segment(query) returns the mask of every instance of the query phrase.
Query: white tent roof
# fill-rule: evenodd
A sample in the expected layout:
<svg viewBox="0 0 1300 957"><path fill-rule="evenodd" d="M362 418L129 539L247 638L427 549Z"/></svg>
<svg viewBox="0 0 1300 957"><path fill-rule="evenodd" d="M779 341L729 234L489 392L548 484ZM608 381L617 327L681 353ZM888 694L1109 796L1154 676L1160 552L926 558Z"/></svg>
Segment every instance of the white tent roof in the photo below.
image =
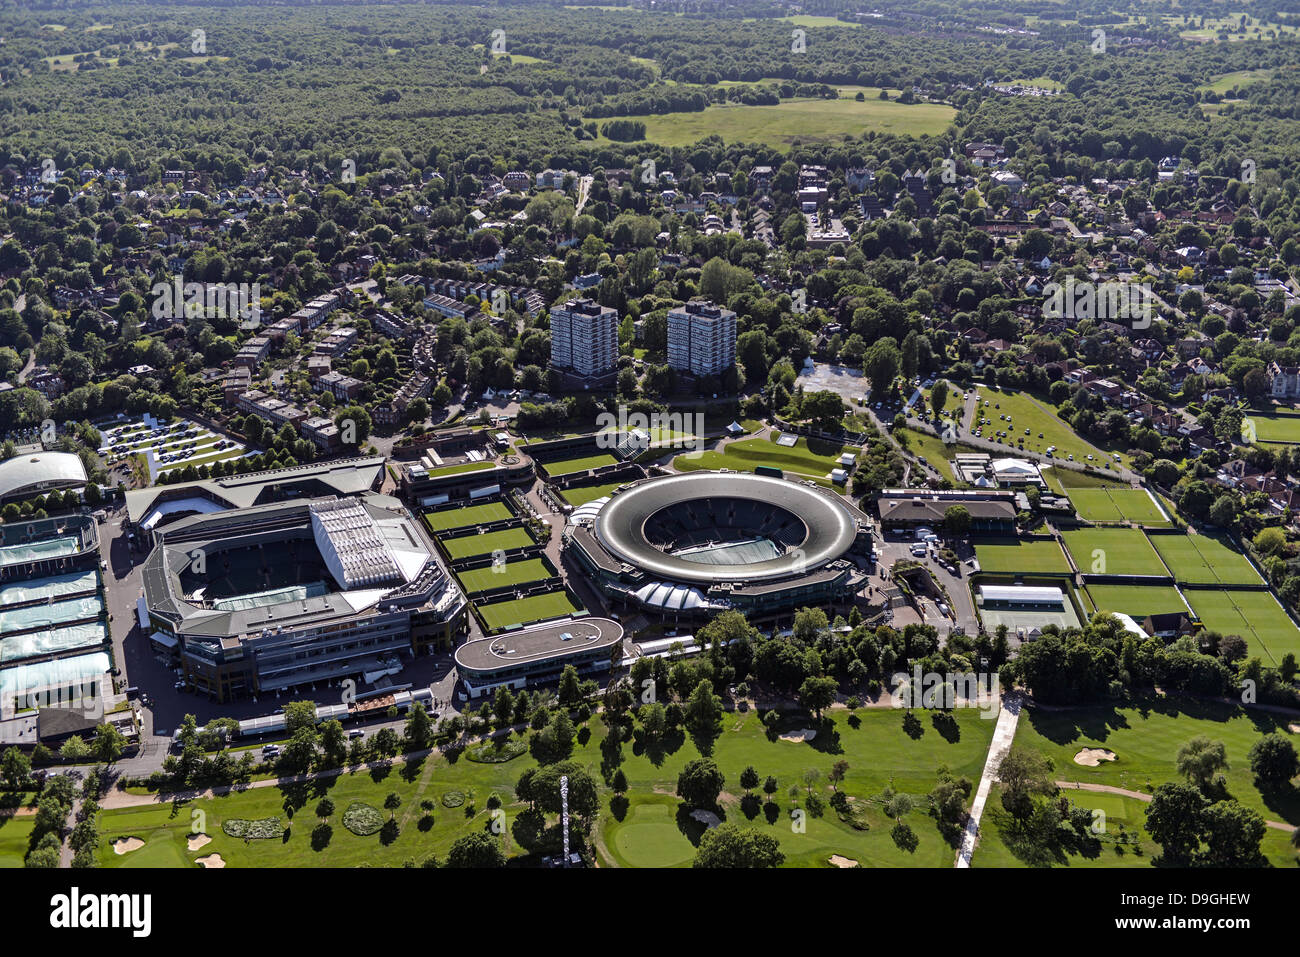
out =
<svg viewBox="0 0 1300 957"><path fill-rule="evenodd" d="M644 586L635 593L636 598L647 605L668 610L685 610L711 607L710 602L697 588L660 582L654 582Z"/></svg>

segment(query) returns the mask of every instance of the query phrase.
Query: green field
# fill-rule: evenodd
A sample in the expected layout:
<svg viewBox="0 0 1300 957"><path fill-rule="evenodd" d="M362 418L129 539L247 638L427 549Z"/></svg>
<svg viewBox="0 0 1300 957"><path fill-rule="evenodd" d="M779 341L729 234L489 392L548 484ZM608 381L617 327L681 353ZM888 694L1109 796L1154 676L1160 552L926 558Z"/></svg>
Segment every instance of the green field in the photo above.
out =
<svg viewBox="0 0 1300 957"><path fill-rule="evenodd" d="M1145 490L1127 487L1072 488L1067 493L1081 520L1099 523L1118 523L1127 521L1146 526L1169 526L1169 520L1163 515Z"/></svg>
<svg viewBox="0 0 1300 957"><path fill-rule="evenodd" d="M1245 557L1219 540L1205 535L1152 535L1152 542L1179 583L1202 584L1249 585L1261 583L1262 579Z"/></svg>
<svg viewBox="0 0 1300 957"><path fill-rule="evenodd" d="M443 861L454 839L488 826L487 798L496 793L507 815L502 838L507 855L523 853L514 824L525 805L515 799L513 785L535 761L528 753L500 765L437 757L404 767L358 771L296 787L254 787L228 796L101 811L99 862L103 867L192 867L196 858L218 852L230 867L393 867L434 854ZM891 709L862 709L854 715L836 708L817 739L802 743L768 739L756 713L728 713L712 755L727 780L720 803L727 818L777 837L790 866L829 866L830 855L841 854L866 866L951 866L955 852L939 833L925 802L941 765L974 781L979 777L996 722L984 719L978 710L957 709L952 726L941 730L930 713L921 712L915 739L904 730L902 712ZM602 810L592 833L597 855L604 866L680 866L690 863L702 828L684 814L672 792L682 767L700 754L689 737L669 740L661 750L623 745L621 766L628 778L631 807L620 821L609 809L610 792L599 780L604 723L594 718L587 725L592 734L574 745L573 760L591 769L600 788ZM820 816L809 815L804 834L791 827L789 811L798 804L786 792L810 769L820 770L823 779L814 787L825 801L833 793L825 775L840 758L848 762L848 771L841 785L870 827L859 831L840 820L828 806ZM399 834L388 844L381 834L358 838L341 825L342 811L354 800L380 808L391 791L403 800L395 814ZM890 837L891 823L880 808L878 794L889 784L915 798L917 807L906 817L919 842L914 853L899 849ZM771 819L761 810L751 821L740 806L739 773L749 765L779 781ZM288 830L282 839L245 841L224 835L223 820L279 817ZM336 805L328 842L317 850L312 845L316 803L327 794ZM144 848L121 855L115 854L110 842L129 835L145 841ZM432 826L425 831L420 825L422 799L435 801ZM197 830L213 838L202 850L190 852L185 842ZM467 798L463 807L446 809L440 799L453 790ZM787 717L789 728L809 727L809 719ZM10 825L0 825L0 842Z"/></svg>
<svg viewBox="0 0 1300 957"><path fill-rule="evenodd" d="M451 558L458 559L488 554L498 550L508 551L534 544L533 539L523 527L516 527L480 534L476 534L441 540Z"/></svg>
<svg viewBox="0 0 1300 957"><path fill-rule="evenodd" d="M24 859L28 851L33 827L36 819L34 815L0 817L0 868L19 868L24 866Z"/></svg>
<svg viewBox="0 0 1300 957"><path fill-rule="evenodd" d="M1098 611L1121 613L1128 615L1140 623L1147 615L1177 612L1186 613L1187 607L1176 588L1169 586L1145 585L1094 585L1086 586L1091 600Z"/></svg>
<svg viewBox="0 0 1300 957"><path fill-rule="evenodd" d="M1266 798L1255 786L1249 760L1250 749L1260 736L1276 731L1297 738L1287 728L1294 718L1228 704L1169 696L1145 698L1132 707L1117 708L1110 705L1087 706L1048 712L1032 708L1020 716L1014 746L1031 748L1049 757L1055 765L1057 779L1101 784L1150 793L1160 784L1181 780L1175 765L1178 749L1198 734L1225 743L1229 766L1226 776L1229 795L1271 820L1300 825L1300 791ZM1103 747L1115 751L1116 761L1102 761L1096 768L1078 765L1073 758L1084 747Z"/></svg>
<svg viewBox="0 0 1300 957"><path fill-rule="evenodd" d="M944 764L955 774L977 782L996 721L982 719L979 710L955 710L955 730L940 735L931 713L920 711L920 735L913 740L903 728L903 713L892 709L861 709L851 725L846 709L829 712L835 734L831 740L792 742L767 739L756 712L726 714L723 732L712 755L727 780L721 803L728 819L778 838L788 866L828 867L831 855L841 855L866 867L952 867L956 850L943 839L926 808L926 796L935 785L937 769ZM679 803L671 794L679 771L700 753L688 737L679 749L665 755L625 747L623 769L629 781L632 805L621 822L608 812L601 817L598 846L602 862L618 866L688 866L695 852L684 831L697 835L700 828L678 811ZM844 822L828 807L821 816L808 815L804 834L790 827L788 787L801 784L806 769L818 769L824 777L815 789L826 799L832 793L824 776L834 762L843 758L850 767L840 786L870 826L859 831ZM917 807L905 818L919 839L915 852L902 851L889 836L892 825L880 806L878 795L889 785L914 797ZM762 780L772 774L779 785L771 818L760 808L751 820L740 806L739 776L746 766L753 766ZM808 719L784 718L782 730L810 727Z"/></svg>
<svg viewBox="0 0 1300 957"><path fill-rule="evenodd" d="M952 462L957 453L980 453L981 449L959 443L951 445L946 444L939 438L928 433L910 429L902 429L895 433L895 437L919 458L933 467L944 477L955 484L962 484L953 471Z"/></svg>
<svg viewBox="0 0 1300 957"><path fill-rule="evenodd" d="M1216 76L1211 83L1198 87L1198 91L1213 92L1223 95L1234 89L1265 81L1271 78L1274 71L1269 69L1255 69L1234 71Z"/></svg>
<svg viewBox="0 0 1300 957"><path fill-rule="evenodd" d="M462 528L475 527L492 522L512 518L511 512L502 501L491 501L481 504L429 513L424 516L427 527L435 533L439 533Z"/></svg>
<svg viewBox="0 0 1300 957"><path fill-rule="evenodd" d="M1269 443L1300 444L1300 413L1280 412L1263 412L1250 410L1243 421L1243 437L1250 439L1249 430L1254 427L1254 441Z"/></svg>
<svg viewBox="0 0 1300 957"><path fill-rule="evenodd" d="M1024 541L1013 539L989 539L976 542L976 555L982 571L992 573L1036 574L1041 573L1068 573L1070 569L1065 555L1058 544L1051 540Z"/></svg>
<svg viewBox="0 0 1300 957"><path fill-rule="evenodd" d="M586 486L580 486L562 490L561 495L565 501L576 508L596 499L610 495L614 489L625 483L619 482Z"/></svg>
<svg viewBox="0 0 1300 957"><path fill-rule="evenodd" d="M467 593L471 594L495 588L524 584L549 578L553 575L541 559L526 559L487 567L458 572L457 576Z"/></svg>
<svg viewBox="0 0 1300 957"><path fill-rule="evenodd" d="M1085 574L1128 575L1157 575L1167 578L1167 571L1144 534L1139 529L1125 528L1099 528L1064 531L1062 537L1078 569Z"/></svg>
<svg viewBox="0 0 1300 957"><path fill-rule="evenodd" d="M1224 634L1236 634L1246 639L1250 654L1260 656L1267 663L1278 664L1288 652L1300 657L1300 630L1270 592L1256 591L1188 589L1185 595L1207 629Z"/></svg>
<svg viewBox="0 0 1300 957"><path fill-rule="evenodd" d="M601 453L601 454L559 461L542 463L548 473L553 476L560 476L588 470L603 466L617 464L618 460L612 453Z"/></svg>
<svg viewBox="0 0 1300 957"><path fill-rule="evenodd" d="M1040 471L1050 488L1059 494L1068 495L1075 489L1121 489L1125 487L1115 479L1109 479L1090 473L1068 468L1051 466L1040 463Z"/></svg>
<svg viewBox="0 0 1300 957"><path fill-rule="evenodd" d="M578 610L564 591L556 591L488 605L479 604L475 606L490 631L500 631L512 625L524 625L569 615Z"/></svg>
<svg viewBox="0 0 1300 957"><path fill-rule="evenodd" d="M731 469L752 472L756 466L767 465L817 481L827 487L831 484L826 477L831 470L838 467L838 456L844 452L857 453L857 449L848 446L842 447L814 440L810 447L808 438L799 437L793 447L783 447L766 438L743 439L729 443L720 453L712 451L685 453L674 458L673 467L679 471Z"/></svg>
<svg viewBox="0 0 1300 957"><path fill-rule="evenodd" d="M939 135L950 125L955 115L953 107L931 103L901 104L894 100L882 100L866 92L862 103L853 98L829 99L799 98L786 100L774 105L713 104L702 111L670 113L622 118L646 123L646 141L669 147L688 146L715 134L728 143L753 143L782 151L797 143L825 142L875 131L914 136Z"/></svg>
<svg viewBox="0 0 1300 957"><path fill-rule="evenodd" d="M990 793L981 822L981 837L971 861L972 868L992 868L1057 866L1075 868L1151 868L1151 858L1160 851L1145 829L1145 802L1128 796L1063 789L1060 794L1078 806L1103 812L1105 831L1098 835L1098 847L1095 854L1053 854L1019 840L1013 821L1001 804L1002 788L995 786ZM1133 845L1131 837L1121 845L1117 839L1120 833L1138 834L1138 845Z"/></svg>
<svg viewBox="0 0 1300 957"><path fill-rule="evenodd" d="M428 471L429 476L436 477L487 470L495 467L495 463L491 461L480 461L476 462L469 462L435 468Z"/></svg>
<svg viewBox="0 0 1300 957"><path fill-rule="evenodd" d="M1047 447L1055 446L1054 456L1063 460L1073 453L1076 462L1093 465L1102 469L1114 468L1114 464L1109 454L1084 440L1059 418L1048 404L1023 392L1004 392L981 386L976 389L977 404L966 426L973 432L982 418L988 420L983 426L983 438L1005 445L1009 455L1021 451L1045 454ZM1007 431L1008 437L998 439L996 431ZM999 416L1010 416L1009 422Z"/></svg>

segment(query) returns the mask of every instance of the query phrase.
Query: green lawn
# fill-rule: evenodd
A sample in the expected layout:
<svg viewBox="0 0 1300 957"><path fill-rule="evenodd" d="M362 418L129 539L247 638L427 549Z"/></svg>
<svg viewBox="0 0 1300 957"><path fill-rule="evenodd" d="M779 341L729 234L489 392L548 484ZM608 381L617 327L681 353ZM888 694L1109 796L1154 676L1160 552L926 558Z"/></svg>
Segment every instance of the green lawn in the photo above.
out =
<svg viewBox="0 0 1300 957"><path fill-rule="evenodd" d="M1145 526L1166 527L1170 524L1145 490L1128 487L1096 487L1092 488L1070 488L1067 493L1081 520L1098 523L1118 523L1128 521Z"/></svg>
<svg viewBox="0 0 1300 957"><path fill-rule="evenodd" d="M517 527L441 540L452 560L488 554L497 550L506 551L527 546L535 543L524 527Z"/></svg>
<svg viewBox="0 0 1300 957"><path fill-rule="evenodd" d="M437 477L488 470L495 467L495 461L479 461L477 462L469 462L430 469L427 474L431 477Z"/></svg>
<svg viewBox="0 0 1300 957"><path fill-rule="evenodd" d="M846 709L832 710L833 736L821 735L809 742L769 741L755 712L727 714L712 756L727 780L720 802L728 819L772 835L780 841L788 866L827 867L831 856L838 854L867 866L952 867L956 849L946 843L926 810L926 796L936 783L937 769L945 764L953 774L978 782L995 723L971 708L954 711L955 727L941 734L932 713L918 710L919 735L913 739L903 728L903 712L891 709L861 709L851 722ZM689 737L672 753L651 752L625 745L623 769L629 781L632 806L622 823L609 814L602 816L600 849L603 862L622 866L679 866L689 864L695 851L683 831L699 834L690 819L678 815L678 803L672 794L679 771L699 754ZM820 817L808 816L803 834L791 827L789 786L802 783L806 770L817 769L823 776L816 789L825 799L832 793L825 776L834 762L843 759L850 767L840 787L871 826L862 832L841 821L829 806ZM913 854L900 849L889 836L892 825L875 798L892 782L895 789L912 795L918 806L906 819L920 842ZM762 809L750 820L740 805L739 776L746 766L754 766L761 781L771 774L778 782L772 819ZM809 720L787 717L782 725L789 731L811 726Z"/></svg>
<svg viewBox="0 0 1300 957"><path fill-rule="evenodd" d="M959 453L977 453L983 450L959 443L951 445L946 444L939 438L928 433L910 429L903 429L895 433L895 437L919 458L938 470L940 474L955 484L963 484L954 474L952 465L955 455Z"/></svg>
<svg viewBox="0 0 1300 957"><path fill-rule="evenodd" d="M1145 802L1127 796L1063 789L1060 794L1078 806L1093 810L1095 826L1104 829L1097 836L1098 846L1085 854L1050 853L1019 839L1013 820L1001 805L1001 787L995 786L990 793L981 822L981 835L971 862L972 867L992 867L1057 866L1079 868L1151 867L1151 859L1160 850L1145 829ZM1138 836L1138 842L1134 845L1130 836L1123 844L1117 840L1120 834ZM1097 817L1098 810L1105 817Z"/></svg>
<svg viewBox="0 0 1300 957"><path fill-rule="evenodd" d="M541 559L526 559L482 568L458 572L457 576L467 593L473 593L495 588L523 584L546 579L552 575Z"/></svg>
<svg viewBox="0 0 1300 957"><path fill-rule="evenodd" d="M972 431L980 418L988 420L983 426L983 436L1006 446L1008 454L1024 451L1045 454L1047 447L1056 446L1054 456L1065 460L1072 453L1076 462L1093 465L1103 469L1113 466L1111 456L1077 435L1051 408L1046 401L1036 399L1025 392L1004 392L981 386L976 391L978 403L971 421L966 424ZM1007 431L1008 437L999 440L996 436L996 431ZM1009 416L1009 422L999 416ZM1088 454L1094 456L1090 462L1087 458Z"/></svg>
<svg viewBox="0 0 1300 957"><path fill-rule="evenodd" d="M432 532L437 533L463 528L473 527L496 521L512 518L511 512L502 501L491 501L478 505L473 505L436 512L428 513L424 516L426 524Z"/></svg>
<svg viewBox="0 0 1300 957"><path fill-rule="evenodd" d="M594 485L573 487L563 490L561 494L565 501L576 508L596 499L610 495L614 489L625 483L619 482Z"/></svg>
<svg viewBox="0 0 1300 957"><path fill-rule="evenodd" d="M19 868L24 866L24 860L29 848L32 830L35 820L35 815L26 815L19 817L0 817L0 868Z"/></svg>
<svg viewBox="0 0 1300 957"><path fill-rule="evenodd" d="M1068 468L1042 465L1041 472L1049 487L1055 492L1069 496L1077 489L1120 489L1125 487L1115 480Z"/></svg>
<svg viewBox="0 0 1300 957"><path fill-rule="evenodd" d="M557 591L491 604L476 604L477 608L489 630L495 632L516 624L523 625L569 615L578 610L564 591Z"/></svg>
<svg viewBox="0 0 1300 957"><path fill-rule="evenodd" d="M1258 591L1187 589L1184 593L1207 629L1224 634L1236 634L1246 639L1250 653L1276 665L1288 652L1300 657L1300 630L1270 592Z"/></svg>
<svg viewBox="0 0 1300 957"><path fill-rule="evenodd" d="M1223 95L1236 88L1243 87L1270 79L1274 71L1270 69L1254 69L1252 70L1240 70L1218 75L1210 83L1196 88L1201 91L1210 91Z"/></svg>
<svg viewBox="0 0 1300 957"><path fill-rule="evenodd" d="M1060 547L1055 541L1047 540L1024 541L1013 539L991 539L976 541L976 555L982 571L993 573L1013 573L1030 575L1041 573L1068 573L1070 569L1066 558Z"/></svg>
<svg viewBox="0 0 1300 957"><path fill-rule="evenodd" d="M1143 585L1094 585L1087 586L1087 591L1097 610L1126 614L1140 623L1147 615L1174 612L1186 613L1188 607L1179 596L1178 590L1171 586Z"/></svg>
<svg viewBox="0 0 1300 957"><path fill-rule="evenodd" d="M1300 791L1293 790L1288 796L1265 796L1256 788L1249 762L1249 750L1262 735L1276 731L1297 738L1287 727L1294 719L1260 710L1188 698L1150 697L1129 708L1099 705L1048 711L1031 708L1021 715L1014 746L1033 748L1053 760L1058 780L1097 783L1150 793L1160 784L1179 780L1175 762L1180 747L1199 734L1224 743L1230 768L1225 774L1230 795L1270 820L1300 825ZM1116 760L1089 767L1076 764L1073 757L1084 747L1104 747L1116 753Z"/></svg>
<svg viewBox="0 0 1300 957"><path fill-rule="evenodd" d="M1249 430L1253 425L1255 441L1269 443L1300 444L1300 413L1290 412L1264 412L1250 409L1243 421L1243 435L1249 439Z"/></svg>
<svg viewBox="0 0 1300 957"><path fill-rule="evenodd" d="M784 447L767 438L743 439L727 444L721 453L712 451L685 453L674 458L673 467L679 471L731 469L752 472L756 466L767 465L817 481L823 485L831 485L826 477L832 469L839 467L838 458L843 452L857 453L857 449L813 440L811 446L807 438L799 437L793 447Z"/></svg>
<svg viewBox="0 0 1300 957"><path fill-rule="evenodd" d="M864 92L864 100L859 102L852 96L836 99L794 98L772 105L713 104L702 111L671 113L623 118L646 123L646 141L669 147L690 145L715 134L728 143L753 143L777 150L786 150L794 144L836 141L848 136L860 136L872 130L907 136L939 135L950 125L956 114L951 106L932 103L901 104L895 100L880 100L876 94Z"/></svg>
<svg viewBox="0 0 1300 957"><path fill-rule="evenodd" d="M548 473L553 476L559 476L588 470L603 466L617 464L618 460L612 453L602 453L600 454L572 459L543 463Z"/></svg>
<svg viewBox="0 0 1300 957"><path fill-rule="evenodd" d="M1123 528L1098 528L1063 531L1062 537L1077 567L1084 573L1118 575L1157 575L1167 578L1167 571L1144 534L1139 529Z"/></svg>
<svg viewBox="0 0 1300 957"><path fill-rule="evenodd" d="M1246 557L1218 539L1199 534L1181 535L1152 535L1151 540L1178 582L1196 584L1217 584L1232 585L1259 584L1262 580Z"/></svg>

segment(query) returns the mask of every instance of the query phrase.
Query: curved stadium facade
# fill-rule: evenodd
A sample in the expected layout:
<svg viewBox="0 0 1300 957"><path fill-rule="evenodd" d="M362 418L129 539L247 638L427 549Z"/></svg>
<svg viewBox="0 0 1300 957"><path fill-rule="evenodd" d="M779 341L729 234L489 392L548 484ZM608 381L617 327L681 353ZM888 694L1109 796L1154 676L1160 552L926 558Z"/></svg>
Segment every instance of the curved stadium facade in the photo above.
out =
<svg viewBox="0 0 1300 957"><path fill-rule="evenodd" d="M787 479L750 474L699 471L637 482L575 511L565 532L565 548L610 599L627 607L675 617L712 614L730 607L754 615L779 614L801 606L849 600L866 580L854 557L870 554L870 537L865 517L837 494Z"/></svg>

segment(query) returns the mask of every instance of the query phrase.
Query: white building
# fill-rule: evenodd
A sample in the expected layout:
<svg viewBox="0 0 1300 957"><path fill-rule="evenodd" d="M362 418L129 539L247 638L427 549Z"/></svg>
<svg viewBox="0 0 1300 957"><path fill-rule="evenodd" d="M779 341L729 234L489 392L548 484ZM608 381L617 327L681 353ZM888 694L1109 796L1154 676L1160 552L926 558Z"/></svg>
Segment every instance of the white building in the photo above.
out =
<svg viewBox="0 0 1300 957"><path fill-rule="evenodd" d="M551 368L586 378L597 378L613 372L618 358L618 337L619 315L613 308L602 306L592 300L583 298L571 300L551 308Z"/></svg>
<svg viewBox="0 0 1300 957"><path fill-rule="evenodd" d="M718 375L733 367L736 359L736 313L705 301L692 301L669 312L667 318L667 360L670 367L697 376Z"/></svg>

